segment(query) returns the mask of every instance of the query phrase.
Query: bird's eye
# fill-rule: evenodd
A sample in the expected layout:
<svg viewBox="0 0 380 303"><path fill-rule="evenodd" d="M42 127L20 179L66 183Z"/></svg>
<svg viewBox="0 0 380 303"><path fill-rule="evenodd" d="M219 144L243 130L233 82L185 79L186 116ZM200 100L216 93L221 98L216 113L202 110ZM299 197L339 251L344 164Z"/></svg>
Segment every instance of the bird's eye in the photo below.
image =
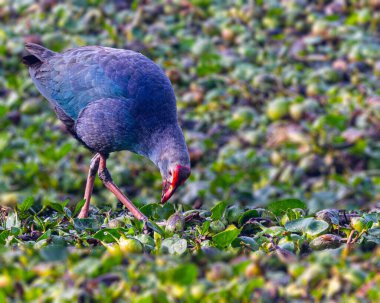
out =
<svg viewBox="0 0 380 303"><path fill-rule="evenodd" d="M172 176L172 171L169 171L169 176Z"/></svg>

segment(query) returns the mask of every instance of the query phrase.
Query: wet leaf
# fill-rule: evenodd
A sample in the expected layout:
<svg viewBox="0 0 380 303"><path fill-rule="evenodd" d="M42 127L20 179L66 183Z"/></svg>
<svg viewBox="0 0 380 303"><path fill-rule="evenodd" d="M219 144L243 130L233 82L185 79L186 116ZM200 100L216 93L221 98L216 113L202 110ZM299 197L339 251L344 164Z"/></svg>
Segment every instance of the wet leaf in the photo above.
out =
<svg viewBox="0 0 380 303"><path fill-rule="evenodd" d="M214 243L219 247L225 247L229 246L236 237L240 234L241 230L242 229L239 229L233 225L229 225L226 230L221 232L217 234L212 237Z"/></svg>
<svg viewBox="0 0 380 303"><path fill-rule="evenodd" d="M211 219L213 220L217 220L221 219L227 206L227 202L225 201L221 201L213 207L211 209L211 214L212 212Z"/></svg>
<svg viewBox="0 0 380 303"><path fill-rule="evenodd" d="M267 209L272 212L276 215L280 215L285 212L289 209L299 208L302 209L306 209L306 204L303 202L297 199L284 199L286 200L281 200L272 202L268 204Z"/></svg>
<svg viewBox="0 0 380 303"><path fill-rule="evenodd" d="M328 230L329 226L330 225L326 222L321 220L316 220L312 218L302 218L286 222L285 225L286 230L293 232L305 233L311 236L315 236L320 234L323 233Z"/></svg>
<svg viewBox="0 0 380 303"><path fill-rule="evenodd" d="M34 199L33 197L29 197L27 198L23 201L21 205L18 206L19 211L21 212L25 212L29 210L34 203Z"/></svg>

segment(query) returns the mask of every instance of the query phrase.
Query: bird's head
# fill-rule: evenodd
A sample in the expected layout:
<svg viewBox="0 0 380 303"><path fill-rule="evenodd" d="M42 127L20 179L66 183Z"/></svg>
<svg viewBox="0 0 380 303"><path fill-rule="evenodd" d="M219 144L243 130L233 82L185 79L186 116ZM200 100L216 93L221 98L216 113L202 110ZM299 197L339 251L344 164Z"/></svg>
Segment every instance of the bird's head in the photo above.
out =
<svg viewBox="0 0 380 303"><path fill-rule="evenodd" d="M161 173L163 180L163 185L162 192L161 203L164 203L169 200L169 199L180 185L184 184L190 175L191 171L189 166L186 166L178 164L171 165L173 166L168 165L165 172L161 171Z"/></svg>
<svg viewBox="0 0 380 303"><path fill-rule="evenodd" d="M163 186L162 191L161 203L167 202L180 185L184 184L189 177L191 172L189 155L185 140L181 129L176 122L163 129L154 131L153 131L147 144L148 156L159 169L162 177Z"/></svg>

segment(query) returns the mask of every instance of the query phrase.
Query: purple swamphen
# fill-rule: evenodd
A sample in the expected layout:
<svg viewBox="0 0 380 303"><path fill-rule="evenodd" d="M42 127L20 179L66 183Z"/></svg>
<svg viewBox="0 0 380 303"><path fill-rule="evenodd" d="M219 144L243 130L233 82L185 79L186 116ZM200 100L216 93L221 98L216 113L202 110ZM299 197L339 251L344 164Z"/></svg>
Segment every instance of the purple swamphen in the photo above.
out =
<svg viewBox="0 0 380 303"><path fill-rule="evenodd" d="M57 53L36 44L28 43L24 46L29 54L23 57L23 63L27 65L33 81L40 92L50 103L59 119L63 122L72 135L95 154L91 161L84 195L85 203L78 217L83 218L88 216L90 202L96 171L104 184L127 208L137 219L146 221L147 219L120 190L114 183L106 167L106 160L110 152L128 150L149 158L159 169L163 180L162 203L167 202L179 185L183 184L190 175L190 160L184 137L177 120L176 99L171 83L161 68L142 54L127 50L96 46L81 47Z"/></svg>

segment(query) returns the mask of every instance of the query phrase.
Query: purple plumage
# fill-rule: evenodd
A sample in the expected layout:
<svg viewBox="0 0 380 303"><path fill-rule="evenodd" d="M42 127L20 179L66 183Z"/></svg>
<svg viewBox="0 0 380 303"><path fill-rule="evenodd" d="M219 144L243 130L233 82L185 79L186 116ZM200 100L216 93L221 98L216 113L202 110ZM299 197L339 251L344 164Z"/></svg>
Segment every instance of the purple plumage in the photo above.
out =
<svg viewBox="0 0 380 303"><path fill-rule="evenodd" d="M188 152L182 131L177 121L176 101L173 89L169 80L161 68L142 54L127 50L96 46L81 47L69 50L62 53L57 53L35 44L27 43L26 48L29 54L23 58L23 62L28 66L33 82L41 93L50 103L60 120L64 123L71 134L89 149L96 153L105 161L109 153L122 150L128 150L142 155L153 161L159 167L163 180L163 202L170 198L176 188L186 180L190 173L190 164Z"/></svg>

